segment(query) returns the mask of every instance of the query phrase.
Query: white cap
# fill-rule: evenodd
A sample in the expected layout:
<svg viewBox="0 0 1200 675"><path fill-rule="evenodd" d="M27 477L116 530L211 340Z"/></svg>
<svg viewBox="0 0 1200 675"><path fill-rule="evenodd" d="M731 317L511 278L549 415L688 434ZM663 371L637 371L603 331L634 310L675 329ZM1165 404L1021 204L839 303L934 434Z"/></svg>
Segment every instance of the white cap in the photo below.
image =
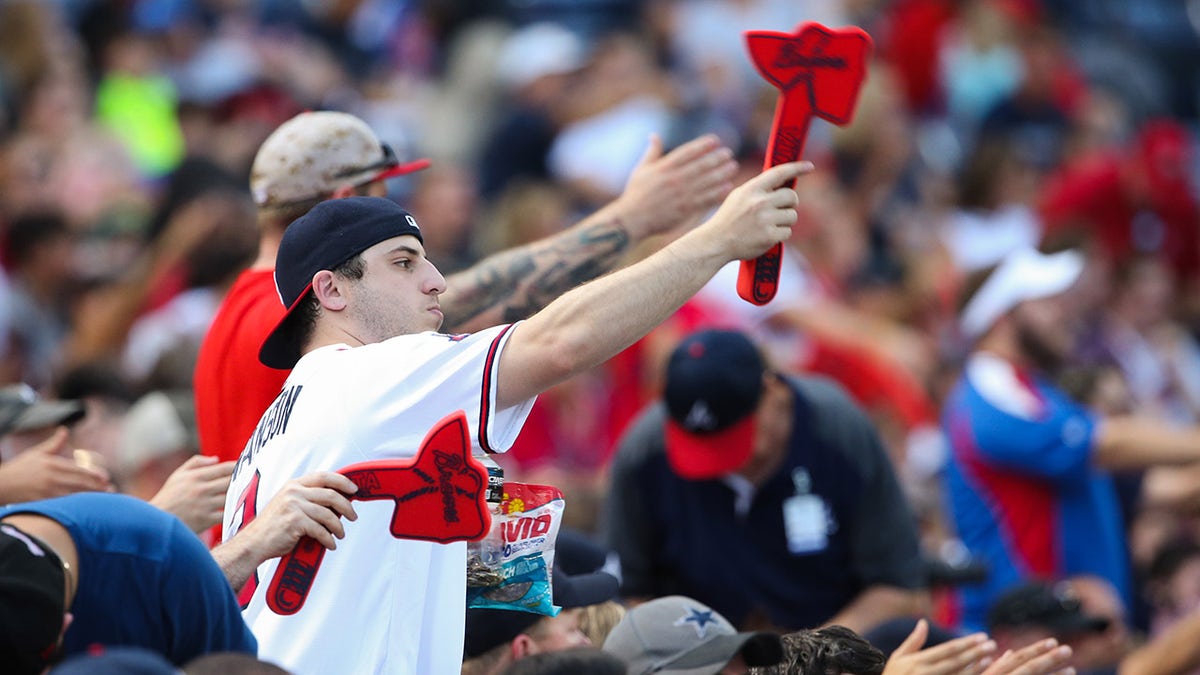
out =
<svg viewBox="0 0 1200 675"><path fill-rule="evenodd" d="M974 340L986 333L999 318L1023 302L1054 296L1066 291L1077 281L1084 267L1084 257L1078 251L1068 251L1047 255L1030 248L1023 248L1010 253L1003 259L965 307L960 318L960 328L965 337Z"/></svg>
<svg viewBox="0 0 1200 675"><path fill-rule="evenodd" d="M519 88L547 75L568 73L579 69L584 64L585 50L582 40L571 31L555 23L543 22L530 25L515 32L504 42L497 63L497 76L508 88Z"/></svg>
<svg viewBox="0 0 1200 675"><path fill-rule="evenodd" d="M198 444L190 420L184 418L191 411L180 409L191 404L183 395L172 397L160 390L144 395L130 408L123 421L120 439L118 443L118 465L122 475L129 476L148 462L179 451L194 450Z"/></svg>

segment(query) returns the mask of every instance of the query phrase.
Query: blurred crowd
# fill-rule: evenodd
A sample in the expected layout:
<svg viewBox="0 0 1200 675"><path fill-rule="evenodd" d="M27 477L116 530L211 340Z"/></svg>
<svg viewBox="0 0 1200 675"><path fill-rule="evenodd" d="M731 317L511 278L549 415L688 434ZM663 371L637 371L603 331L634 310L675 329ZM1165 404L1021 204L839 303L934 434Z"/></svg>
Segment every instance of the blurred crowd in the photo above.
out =
<svg viewBox="0 0 1200 675"><path fill-rule="evenodd" d="M1195 151L1200 102L1200 16L1195 3L1153 0L382 0L0 0L0 379L21 411L33 401L77 403L87 414L56 412L71 430L52 444L90 471L80 482L27 481L1 496L6 503L88 489L114 488L150 500L200 448L195 431L192 376L199 345L229 286L259 252L250 164L270 131L303 110L339 110L359 116L403 159L429 157L432 168L387 182L390 197L419 217L428 256L447 277L491 253L559 232L617 197L655 135L668 150L704 133L715 133L740 164L734 185L760 172L778 92L755 71L743 45L743 30L791 31L802 21L862 26L876 43L853 122L843 128L814 121L805 153L817 169L798 183L800 221L785 251L780 296L762 308L737 299L732 276L720 276L659 329L605 365L542 394L513 450L498 459L508 478L562 487L568 527L598 534L613 454L631 419L662 393L666 359L682 337L699 327L737 328L754 337L776 369L830 378L868 414L917 522L923 557L938 571L931 616L957 629L953 588L981 572L954 530L939 479L950 451L940 414L971 348L960 328L961 299L996 265L1022 248L1081 251L1087 263L1060 322L1072 335L1069 358L1046 373L1073 400L1107 417L1136 414L1182 430L1200 426L1200 166ZM1156 635L1200 607L1200 475L1184 467L1167 477L1129 470L1115 474L1134 588L1118 606L1092 608L1135 635ZM9 420L0 447L5 464L44 440Z"/></svg>

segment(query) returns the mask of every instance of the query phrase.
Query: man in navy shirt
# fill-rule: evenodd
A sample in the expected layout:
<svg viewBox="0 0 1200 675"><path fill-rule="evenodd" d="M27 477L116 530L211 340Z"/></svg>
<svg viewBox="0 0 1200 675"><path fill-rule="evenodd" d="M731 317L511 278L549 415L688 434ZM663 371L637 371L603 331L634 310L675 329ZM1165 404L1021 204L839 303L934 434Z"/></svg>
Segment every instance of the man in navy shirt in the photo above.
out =
<svg viewBox="0 0 1200 675"><path fill-rule="evenodd" d="M925 572L914 522L878 435L866 417L835 384L822 380L787 376L767 369L759 351L741 332L703 331L683 340L669 359L664 399L642 413L621 441L614 463L604 522L609 545L620 555L624 596L685 595L704 602L738 626L798 629L836 622L860 632L888 619L920 612L927 601Z"/></svg>
<svg viewBox="0 0 1200 675"><path fill-rule="evenodd" d="M239 604L223 572L201 541L178 519L136 498L108 493L80 493L74 495L5 507L0 513L0 545L5 567L21 564L23 569L3 569L0 578L7 588L40 589L43 598L55 600L53 590L58 589L57 612L48 612L48 620L12 622L14 615L34 616L38 608L49 606L42 601L21 601L21 595L4 592L3 611L7 623L25 624L22 629L36 632L27 639L51 656L60 631L62 655L80 654L95 644L145 647L161 654L179 666L204 653L230 651L256 654L257 642L241 618ZM20 635L5 630L14 642Z"/></svg>

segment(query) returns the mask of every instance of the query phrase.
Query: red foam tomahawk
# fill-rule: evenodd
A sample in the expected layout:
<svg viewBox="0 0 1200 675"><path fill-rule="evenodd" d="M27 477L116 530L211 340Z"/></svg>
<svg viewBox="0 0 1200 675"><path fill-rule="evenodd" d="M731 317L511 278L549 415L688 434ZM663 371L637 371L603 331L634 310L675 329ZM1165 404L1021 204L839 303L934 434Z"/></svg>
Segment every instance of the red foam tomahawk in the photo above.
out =
<svg viewBox="0 0 1200 675"><path fill-rule="evenodd" d="M389 532L393 537L445 543L480 539L488 532L492 520L483 494L488 480L487 470L472 456L466 416L461 410L438 423L423 441L415 458L407 461L385 460L357 463L339 470L359 487L350 500L386 500L395 503ZM278 615L293 615L302 607L318 571L326 550L317 540L304 536L290 554L283 556L268 588L266 597L269 608Z"/></svg>
<svg viewBox="0 0 1200 675"><path fill-rule="evenodd" d="M872 44L871 38L862 30L854 27L834 30L815 23L802 23L793 34L763 31L747 31L745 36L752 61L763 77L781 90L763 169L800 159L811 119L815 116L839 125L850 122L860 87L866 76L866 63ZM761 306L770 301L777 291L782 245L778 244L757 259L742 262L737 288L740 298Z"/></svg>

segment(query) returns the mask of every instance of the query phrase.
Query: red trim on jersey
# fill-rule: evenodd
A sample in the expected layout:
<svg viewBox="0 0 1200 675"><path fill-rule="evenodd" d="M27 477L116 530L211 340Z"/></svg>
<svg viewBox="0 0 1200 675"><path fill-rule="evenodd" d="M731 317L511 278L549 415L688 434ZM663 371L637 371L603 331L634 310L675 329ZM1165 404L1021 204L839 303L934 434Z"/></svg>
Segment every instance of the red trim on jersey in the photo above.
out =
<svg viewBox="0 0 1200 675"><path fill-rule="evenodd" d="M949 424L953 445L962 449L963 470L981 497L988 503L994 521L1002 537L1018 560L1025 565L1027 574L1049 578L1055 576L1060 568L1059 559L1058 511L1054 488L1049 482L1032 478L1028 475L1000 468L988 463L979 449L964 418Z"/></svg>
<svg viewBox="0 0 1200 675"><path fill-rule="evenodd" d="M498 452L490 446L487 437L488 425L490 421L490 393L492 389L492 380L496 358L502 339L512 327L511 323L503 329L493 340L489 348L483 372L479 427L478 435L480 447L487 453L492 454Z"/></svg>
<svg viewBox="0 0 1200 675"><path fill-rule="evenodd" d="M1013 370L1015 376L1019 384L1025 389L1027 393L1037 401L1038 405L1038 409L1035 414L1040 419L1044 419L1049 411L1049 407L1046 402L1045 398L1029 373L1023 369L1019 368L1014 365Z"/></svg>

